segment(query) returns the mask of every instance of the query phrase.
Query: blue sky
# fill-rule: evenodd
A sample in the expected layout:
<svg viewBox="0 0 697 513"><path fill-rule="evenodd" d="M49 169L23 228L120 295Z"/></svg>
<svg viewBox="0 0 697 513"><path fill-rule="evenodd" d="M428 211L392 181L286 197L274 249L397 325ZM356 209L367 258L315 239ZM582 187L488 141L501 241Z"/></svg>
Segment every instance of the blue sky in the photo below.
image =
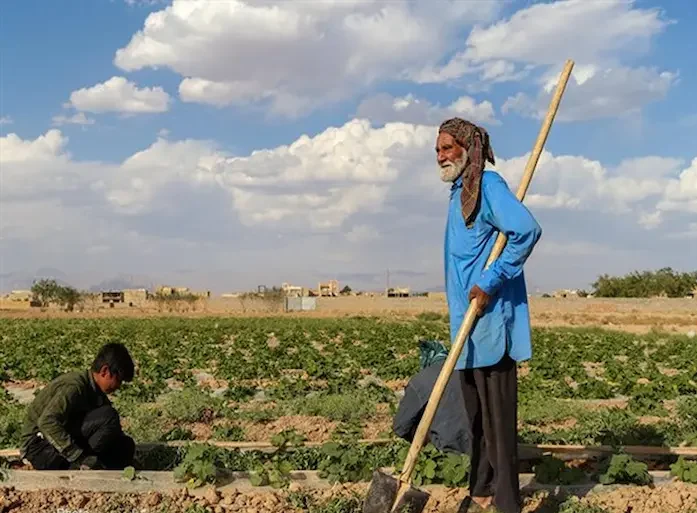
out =
<svg viewBox="0 0 697 513"><path fill-rule="evenodd" d="M697 256L697 110L691 92L697 89L697 69L690 64L697 20L697 4L689 1L503 1L471 2L429 1L281 2L233 2L105 0L53 3L30 1L2 3L1 28L0 169L1 289L12 288L43 267L60 268L76 285L85 286L123 274L155 282L176 281L220 291L286 281L312 283L332 275L363 288L380 288L387 266L417 289L442 286L441 249L446 197L432 161L436 124L452 114L470 118L489 129L500 171L514 189L550 97L546 90L567 57L576 60L575 74L563 101L527 201L546 232L527 268L531 289L585 286L600 273L669 266L688 270Z"/></svg>

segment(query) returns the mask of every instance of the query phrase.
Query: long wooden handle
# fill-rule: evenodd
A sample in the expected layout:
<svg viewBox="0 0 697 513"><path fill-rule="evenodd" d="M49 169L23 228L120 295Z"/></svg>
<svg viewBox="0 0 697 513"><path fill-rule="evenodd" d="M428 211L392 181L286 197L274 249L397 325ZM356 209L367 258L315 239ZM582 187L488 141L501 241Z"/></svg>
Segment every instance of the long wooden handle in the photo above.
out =
<svg viewBox="0 0 697 513"><path fill-rule="evenodd" d="M437 380L415 434L400 477L402 483L410 483L419 453L422 448L444 391L476 318L477 305L475 300L471 302L451 349ZM527 165L516 195L519 200L523 200L528 188L538 161L548 136L549 132L574 65L573 60L567 60L557 86ZM501 232L498 236L486 265L486 269L499 257L506 243L506 237Z"/></svg>

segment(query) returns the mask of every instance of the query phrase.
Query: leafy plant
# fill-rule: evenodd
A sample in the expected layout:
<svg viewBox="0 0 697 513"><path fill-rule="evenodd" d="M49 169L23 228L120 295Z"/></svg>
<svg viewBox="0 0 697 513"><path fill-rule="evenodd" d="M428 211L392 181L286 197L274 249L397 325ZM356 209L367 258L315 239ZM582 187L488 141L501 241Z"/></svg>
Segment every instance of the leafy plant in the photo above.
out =
<svg viewBox="0 0 697 513"><path fill-rule="evenodd" d="M297 492L291 492L288 496L288 502L295 508L307 513L361 513L362 509L362 499L355 494L349 497L332 498L326 501L319 501L306 492L299 491Z"/></svg>
<svg viewBox="0 0 697 513"><path fill-rule="evenodd" d="M245 438L245 434L243 428L237 425L231 426L216 426L213 430L212 439L216 440L233 441L243 441Z"/></svg>
<svg viewBox="0 0 697 513"><path fill-rule="evenodd" d="M399 444L381 447L377 446L370 446L358 444L354 439L348 437L327 443L320 448L321 458L318 467L319 475L332 483L358 482L371 480L374 469L393 465L397 462L399 451Z"/></svg>
<svg viewBox="0 0 697 513"><path fill-rule="evenodd" d="M693 484L697 484L697 461L689 461L682 456L678 458L677 462L670 466L671 475L684 482Z"/></svg>
<svg viewBox="0 0 697 513"><path fill-rule="evenodd" d="M193 440L195 437L191 430L184 428L180 426L175 426L162 437L162 441L172 441L189 440Z"/></svg>
<svg viewBox="0 0 697 513"><path fill-rule="evenodd" d="M466 456L453 453L444 453L438 450L436 447L429 443L422 450L416 464L413 480L416 486L432 484L442 484L449 487L458 487L465 486L467 482L470 470L470 459ZM409 448L407 445L400 452L399 459L401 468L407 455Z"/></svg>
<svg viewBox="0 0 697 513"><path fill-rule="evenodd" d="M369 394L361 391L356 393L336 394L321 394L294 400L288 406L288 411L291 413L308 415L313 416L322 416L334 421L345 422L354 422L363 420L375 414L376 410L376 400Z"/></svg>
<svg viewBox="0 0 697 513"><path fill-rule="evenodd" d="M589 504L582 501L579 497L572 496L562 503L559 508L558 513L611 513L607 509L600 506Z"/></svg>
<svg viewBox="0 0 697 513"><path fill-rule="evenodd" d="M625 454L615 454L606 465L606 469L599 477L599 482L606 485L615 483L620 484L628 484L647 485L652 483L653 479L649 472L646 464L635 460L629 455Z"/></svg>
<svg viewBox="0 0 697 513"><path fill-rule="evenodd" d="M207 484L215 483L218 475L218 470L216 466L216 452L215 448L205 444L197 444L191 446L187 451L183 460L174 470L174 477L177 482L187 482L187 487L194 488Z"/></svg>
<svg viewBox="0 0 697 513"><path fill-rule="evenodd" d="M305 438L293 429L283 431L272 438L272 443L277 449L270 459L257 465L250 476L250 482L255 486L270 486L274 488L281 488L290 484L293 467L291 463L286 457L286 452L289 448L302 446L304 442Z"/></svg>
<svg viewBox="0 0 697 513"><path fill-rule="evenodd" d="M585 474L581 469L573 467L569 467L561 460L552 456L546 455L542 457L541 462L534 466L535 478L539 483L546 484L568 485L580 482L585 478Z"/></svg>
<svg viewBox="0 0 697 513"><path fill-rule="evenodd" d="M210 423L215 417L219 416L223 404L219 398L213 397L205 392L198 389L188 388L168 393L163 399L163 410L166 414L168 418L178 422L201 422Z"/></svg>
<svg viewBox="0 0 697 513"><path fill-rule="evenodd" d="M237 385L233 385L228 387L228 388L223 394L225 398L237 402L242 402L254 396L256 392L255 388Z"/></svg>
<svg viewBox="0 0 697 513"><path fill-rule="evenodd" d="M124 469L122 473L122 478L129 481L132 481L136 479L136 471L134 467L133 466L129 466L125 468Z"/></svg>

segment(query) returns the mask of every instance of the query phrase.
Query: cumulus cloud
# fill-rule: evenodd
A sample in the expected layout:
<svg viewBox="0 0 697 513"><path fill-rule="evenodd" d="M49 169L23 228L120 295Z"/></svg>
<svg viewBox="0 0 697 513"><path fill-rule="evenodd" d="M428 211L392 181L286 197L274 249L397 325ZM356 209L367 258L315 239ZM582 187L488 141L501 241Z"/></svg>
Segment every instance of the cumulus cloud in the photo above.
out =
<svg viewBox="0 0 697 513"><path fill-rule="evenodd" d="M99 266L118 265L117 256L137 252L143 259L137 263L159 271L167 267L162 263L175 253L172 268L234 265L243 270L247 280L295 280L294 276L305 276L311 283L322 272L378 272L387 266L424 272L413 282L432 286L441 283L441 249L448 186L438 180L433 153L435 126L390 122L379 128L362 118L311 136L304 135L287 145L257 150L243 156L225 154L212 141L156 139L154 143L118 163L76 161L67 151L68 139L55 129L31 141L12 133L0 139L3 175L1 229L7 242L1 250L8 265L41 256L82 262L86 257L100 259ZM697 205L697 158L690 163L658 156L634 158L613 167L579 155L560 155L544 152L525 202L540 219L546 233L537 266L559 265L557 248L567 247L565 265L582 264L594 273L589 255L573 253L573 244L596 252L598 266L603 258L632 250L647 265L663 265L666 255L677 258L684 253L670 251L671 235L691 232ZM515 190L528 156L497 159L497 169ZM660 240L668 244L659 253L649 248ZM650 241L644 234L651 229Z"/></svg>
<svg viewBox="0 0 697 513"><path fill-rule="evenodd" d="M572 57L576 63L558 120L573 121L616 116L636 112L647 104L664 98L668 90L677 82L677 73L653 68L632 68L626 63L647 52L654 37L662 32L671 22L663 18L660 9L639 9L633 0L611 0L600 2L590 2L582 0L563 0L558 2L539 3L517 11L508 19L486 26L476 26L468 36L465 47L442 65L424 67L411 77L419 83L445 83L467 78L466 85L472 89L486 89L487 85L501 82L516 81L534 74L540 85L540 94L533 98L523 93L510 97L502 108L504 112L515 111L526 116L540 118L544 115L564 61ZM472 77L478 77L479 83L472 84Z"/></svg>
<svg viewBox="0 0 697 513"><path fill-rule="evenodd" d="M668 181L663 199L657 206L658 209L664 211L684 211L697 213L697 158L695 158L689 167L681 172L679 176Z"/></svg>
<svg viewBox="0 0 697 513"><path fill-rule="evenodd" d="M202 0L174 0L171 5L148 16L142 29L135 34L127 45L117 51L114 60L115 65L127 72L148 68L168 67L183 77L179 90L181 100L222 106L251 102L259 103L285 115L294 115L322 103L342 98L379 81L404 76L408 71L420 68L425 62L436 61L453 49L464 27L493 18L502 3L498 0L471 2L445 1L434 10L430 1L357 1L268 2L233 0L221 2Z"/></svg>
<svg viewBox="0 0 697 513"><path fill-rule="evenodd" d="M13 124L14 121L13 121L12 117L8 116L3 116L1 117L0 118L0 125L8 125Z"/></svg>
<svg viewBox="0 0 697 513"><path fill-rule="evenodd" d="M610 118L639 112L644 105L664 99L677 80L677 74L665 71L661 72L654 68L621 68L599 69L591 66L582 68L570 78L564 98L563 105L555 119L562 121L583 121L604 118ZM502 113L514 112L541 120L545 115L558 79L558 73L553 80L544 80L544 84L537 98L531 98L523 92L508 98L502 107Z"/></svg>
<svg viewBox="0 0 697 513"><path fill-rule="evenodd" d="M82 111L71 116L61 115L54 116L52 119L53 126L60 126L73 124L78 125L91 125L95 123L95 120L86 116Z"/></svg>
<svg viewBox="0 0 697 513"><path fill-rule="evenodd" d="M458 116L483 125L496 125L501 124L496 118L492 103L488 101L477 103L474 98L464 95L445 107L415 97L411 94L403 97L393 97L388 94L377 94L362 101L357 110L357 117L369 119L378 125L396 121L407 123L429 125L438 125L444 120L450 117Z"/></svg>
<svg viewBox="0 0 697 513"><path fill-rule="evenodd" d="M79 89L71 93L69 105L80 111L97 113L112 112L118 112L130 114L157 113L168 111L171 98L161 87L143 88L138 88L136 84L123 77L115 76L108 80L90 87Z"/></svg>
<svg viewBox="0 0 697 513"><path fill-rule="evenodd" d="M526 198L526 203L538 209L564 209L582 211L590 210L613 214L619 214L637 211L641 214L640 219L643 226L659 226L661 218L652 213L671 198L680 198L683 202L676 205L676 210L689 211L691 202L697 195L697 186L690 189L693 167L681 171L682 161L678 159L652 156L625 160L615 168L604 166L601 162L581 156L562 155L556 156L545 150L539 159L533 183ZM496 169L509 179L509 183L519 183L529 154L511 159L497 161Z"/></svg>
<svg viewBox="0 0 697 513"><path fill-rule="evenodd" d="M622 57L642 54L648 50L652 38L663 31L670 22L661 18L661 10L637 8L634 0L609 0L601 2L588 2L584 0L563 0L555 2L535 4L516 12L508 20L501 20L489 26L476 26L466 40L466 48L455 55L443 66L424 70L424 76L429 76L432 83L453 79L475 71L498 69L504 75L514 75L514 70L524 65L558 67L571 56L581 65L617 65ZM481 67L488 62L490 67Z"/></svg>

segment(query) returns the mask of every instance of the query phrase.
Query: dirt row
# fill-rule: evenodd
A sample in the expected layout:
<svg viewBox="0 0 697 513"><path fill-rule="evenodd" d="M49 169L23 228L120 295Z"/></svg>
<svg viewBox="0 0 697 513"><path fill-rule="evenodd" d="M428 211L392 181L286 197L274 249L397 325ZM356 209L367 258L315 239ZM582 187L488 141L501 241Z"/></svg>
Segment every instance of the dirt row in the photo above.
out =
<svg viewBox="0 0 697 513"><path fill-rule="evenodd" d="M343 501L344 511L359 513L362 499L365 495L368 484L339 485L323 490L305 490L294 484L289 490L221 493L211 486L196 494L185 489L176 490L167 493L125 494L95 493L64 490L20 491L10 488L0 488L0 513L35 513L43 511L99 511L105 513L114 513L126 511L138 511L142 513L187 513L191 511L221 513L231 512L260 513L298 513L308 510L306 505L311 504L316 508ZM603 507L611 513L697 513L697 486L674 482L656 488L626 486L590 494L581 499L581 503ZM431 492L431 499L424 513L458 513L467 491L463 489L450 490L439 488ZM556 513L565 497L554 496L549 492L525 492L523 513Z"/></svg>

